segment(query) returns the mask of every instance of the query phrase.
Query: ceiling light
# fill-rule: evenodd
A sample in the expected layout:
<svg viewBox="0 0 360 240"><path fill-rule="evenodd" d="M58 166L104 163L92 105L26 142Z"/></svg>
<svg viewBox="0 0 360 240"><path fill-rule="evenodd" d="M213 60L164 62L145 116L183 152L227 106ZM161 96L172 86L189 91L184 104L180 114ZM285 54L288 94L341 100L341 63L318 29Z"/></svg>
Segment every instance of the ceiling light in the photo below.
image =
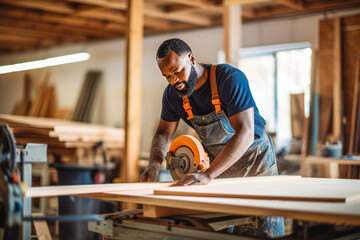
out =
<svg viewBox="0 0 360 240"><path fill-rule="evenodd" d="M89 59L91 54L84 52L81 53L79 53L61 56L57 57L49 58L42 60L33 61L9 65L0 66L0 74L22 71L47 67L64 64L76 62L85 61Z"/></svg>

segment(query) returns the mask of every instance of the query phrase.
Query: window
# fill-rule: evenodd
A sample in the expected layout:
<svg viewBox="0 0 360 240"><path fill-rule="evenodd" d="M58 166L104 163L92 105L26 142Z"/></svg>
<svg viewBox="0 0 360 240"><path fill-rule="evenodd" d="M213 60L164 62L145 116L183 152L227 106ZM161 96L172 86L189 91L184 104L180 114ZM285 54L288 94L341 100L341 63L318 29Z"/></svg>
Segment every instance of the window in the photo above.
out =
<svg viewBox="0 0 360 240"><path fill-rule="evenodd" d="M252 93L261 114L267 122L266 128L268 132L276 132L276 150L285 149L289 151L292 135L291 131L290 94L300 93L304 93L304 102L305 116L308 116L309 111L310 91L311 51L309 43L298 43L294 44L289 44L240 49L239 69L243 71L248 78Z"/></svg>

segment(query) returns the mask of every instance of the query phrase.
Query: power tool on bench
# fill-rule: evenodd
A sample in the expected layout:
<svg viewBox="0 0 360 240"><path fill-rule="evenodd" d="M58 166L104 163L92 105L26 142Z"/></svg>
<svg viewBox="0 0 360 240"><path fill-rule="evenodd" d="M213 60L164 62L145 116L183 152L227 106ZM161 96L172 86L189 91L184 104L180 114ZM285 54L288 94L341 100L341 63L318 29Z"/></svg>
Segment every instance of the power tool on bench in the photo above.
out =
<svg viewBox="0 0 360 240"><path fill-rule="evenodd" d="M48 216L43 216L35 217L31 216L31 198L25 198L23 192L26 190L27 186L31 186L32 180L32 163L46 163L47 159L47 144L38 144L28 143L25 148L16 145L15 139L7 124L0 124L0 240L5 239L30 239L31 235L31 221L84 221L93 220L98 221L104 219L96 214L82 215Z"/></svg>
<svg viewBox="0 0 360 240"><path fill-rule="evenodd" d="M209 168L210 165L208 156L199 140L192 136L188 135L183 135L176 138L172 143L166 156L166 169L169 170L171 175L174 180L178 180L190 173L200 172L204 171Z"/></svg>
<svg viewBox="0 0 360 240"><path fill-rule="evenodd" d="M15 142L14 137L10 131L9 127L6 125L0 125L0 194L0 211L1 215L0 220L0 229L8 228L20 225L22 221L22 192L20 184L19 173L16 162L17 151ZM4 231L0 230L0 239L4 238L3 237Z"/></svg>

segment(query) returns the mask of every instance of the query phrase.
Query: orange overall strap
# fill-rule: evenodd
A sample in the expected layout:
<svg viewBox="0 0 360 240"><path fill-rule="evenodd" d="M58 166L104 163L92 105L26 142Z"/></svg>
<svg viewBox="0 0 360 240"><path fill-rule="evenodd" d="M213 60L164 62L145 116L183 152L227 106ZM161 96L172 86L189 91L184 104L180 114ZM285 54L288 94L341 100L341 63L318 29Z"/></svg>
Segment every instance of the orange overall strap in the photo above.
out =
<svg viewBox="0 0 360 240"><path fill-rule="evenodd" d="M210 71L210 81L211 87L212 99L211 101L215 108L216 113L221 113L221 109L220 104L221 104L220 99L218 93L217 85L216 80L216 69L217 65L212 65Z"/></svg>
<svg viewBox="0 0 360 240"><path fill-rule="evenodd" d="M188 115L187 121L188 120L192 119L194 118L192 110L191 111L192 107L191 108L190 103L188 98L185 94L185 96L182 96L183 103L183 107L187 113Z"/></svg>

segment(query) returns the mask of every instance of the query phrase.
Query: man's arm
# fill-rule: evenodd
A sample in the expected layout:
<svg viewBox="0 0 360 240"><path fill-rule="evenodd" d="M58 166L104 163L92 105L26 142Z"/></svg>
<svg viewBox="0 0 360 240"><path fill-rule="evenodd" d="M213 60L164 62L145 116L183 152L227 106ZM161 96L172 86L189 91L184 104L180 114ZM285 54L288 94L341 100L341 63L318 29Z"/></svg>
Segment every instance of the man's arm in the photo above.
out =
<svg viewBox="0 0 360 240"><path fill-rule="evenodd" d="M176 130L178 125L178 121L174 122L168 122L161 119L152 141L150 156L149 166L148 167L141 176L140 180L143 182L153 182L156 177L157 177L159 173L160 167L165 157L170 145L172 136Z"/></svg>
<svg viewBox="0 0 360 240"><path fill-rule="evenodd" d="M234 115L229 118L230 123L232 127L235 131L235 133L225 146L219 155L215 158L211 164L209 169L202 173L196 173L187 175L176 184L173 186L185 186L195 184L206 184L210 181L218 176L230 167L241 158L248 148L254 141L254 108L249 108L249 109Z"/></svg>

